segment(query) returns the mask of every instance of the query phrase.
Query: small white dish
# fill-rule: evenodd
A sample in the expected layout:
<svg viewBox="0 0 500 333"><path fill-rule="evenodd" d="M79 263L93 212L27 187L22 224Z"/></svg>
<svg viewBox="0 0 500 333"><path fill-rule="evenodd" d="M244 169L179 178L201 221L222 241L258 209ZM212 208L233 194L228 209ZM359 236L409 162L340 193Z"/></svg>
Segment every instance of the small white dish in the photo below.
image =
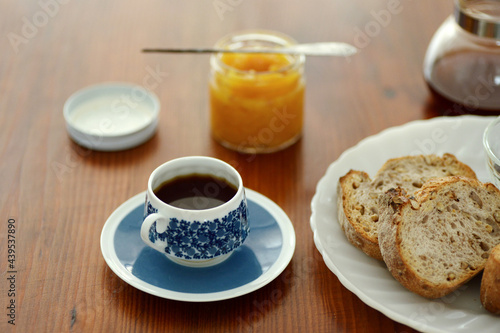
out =
<svg viewBox="0 0 500 333"><path fill-rule="evenodd" d="M293 225L284 211L270 199L250 189L245 189L247 197L251 231L244 244L233 252L230 257L218 265L202 268L186 267L173 262L164 255L146 245L139 236L143 218L145 192L137 194L118 207L110 216L104 225L101 235L101 249L104 259L113 272L130 285L149 294L168 299L193 302L208 302L234 298L254 291L266 285L273 280L285 269L292 258L296 240Z"/></svg>
<svg viewBox="0 0 500 333"><path fill-rule="evenodd" d="M500 326L500 318L491 314L483 308L480 302L480 275L446 297L433 300L426 299L407 290L390 274L383 262L369 257L349 243L338 222L337 213L337 189L338 179L352 169L364 171L373 176L387 159L411 154L435 154L452 153L461 161L469 165L483 182L490 181L485 162L485 154L482 148L482 138L484 130L493 118L474 116L461 116L459 117L440 117L428 120L414 121L398 127L389 128L376 135L366 138L353 147L347 150L334 162L330 165L322 179L318 183L311 205L311 224L317 249L322 255L326 265L338 278L343 285L359 297L363 302L396 321L423 332L444 332L463 333L468 332L497 333Z"/></svg>
<svg viewBox="0 0 500 333"><path fill-rule="evenodd" d="M152 137L156 130L160 107L160 103L156 95L143 87L126 83L106 83L91 86L80 90L71 95L64 105L63 112L68 133L75 142L87 148L100 151L115 151L128 149L140 145Z"/></svg>

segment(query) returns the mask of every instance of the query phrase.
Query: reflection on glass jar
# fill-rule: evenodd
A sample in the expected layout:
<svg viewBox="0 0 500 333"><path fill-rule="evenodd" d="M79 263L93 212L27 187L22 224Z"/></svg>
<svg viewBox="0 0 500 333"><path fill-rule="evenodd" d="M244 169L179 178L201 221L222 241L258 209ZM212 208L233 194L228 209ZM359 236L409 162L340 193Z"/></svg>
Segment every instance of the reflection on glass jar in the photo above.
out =
<svg viewBox="0 0 500 333"><path fill-rule="evenodd" d="M468 113L500 112L500 0L455 0L455 13L445 21L437 31L430 42L424 62L424 77L435 98L440 102L448 102L448 112L453 114Z"/></svg>
<svg viewBox="0 0 500 333"><path fill-rule="evenodd" d="M305 57L301 55L264 54L221 53L211 56L210 101L210 117L212 134L216 141L228 148L247 153L267 153L281 150L295 143L301 136L303 124L304 94L305 83L303 75ZM226 36L214 46L218 48L239 49L277 48L295 43L294 39L276 32L262 31L247 31Z"/></svg>

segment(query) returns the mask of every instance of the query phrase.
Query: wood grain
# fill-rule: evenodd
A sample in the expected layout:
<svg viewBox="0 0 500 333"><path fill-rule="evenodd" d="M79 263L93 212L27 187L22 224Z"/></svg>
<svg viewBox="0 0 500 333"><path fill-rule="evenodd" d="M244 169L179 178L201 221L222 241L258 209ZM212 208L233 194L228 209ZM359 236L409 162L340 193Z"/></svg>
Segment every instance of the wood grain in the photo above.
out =
<svg viewBox="0 0 500 333"><path fill-rule="evenodd" d="M415 332L366 305L344 287L324 263L314 244L309 222L311 201L317 183L331 163L345 150L364 138L388 127L436 115L421 73L422 62L427 45L436 29L451 12L451 1L401 1L398 11L379 24L375 15L388 8L392 1L308 1L287 3L276 1L179 1L55 0L23 2L1 0L0 47L0 189L0 259L2 263L1 302L3 309L8 305L7 264L7 222L10 217L16 221L16 326L9 325L4 314L0 322L0 331L5 332L329 332ZM267 196L281 206L293 222L297 237L297 245L293 260L282 274L262 289L234 299L211 303L187 303L162 299L137 290L121 280L108 268L101 254L99 240L104 221L122 202L145 189L150 171L165 161L185 155L208 155L227 161L239 170L246 186ZM270 155L242 155L225 149L211 139L208 124L208 56L142 54L140 50L146 47L177 47L210 46L226 33L249 28L273 29L289 34L301 42L344 41L360 47L360 53L352 58L309 58L306 64L306 116L303 138L289 149ZM150 86L160 99L162 107L158 133L144 145L123 152L105 153L88 150L73 143L66 133L62 110L65 100L75 91L89 85L109 81L123 81Z"/></svg>

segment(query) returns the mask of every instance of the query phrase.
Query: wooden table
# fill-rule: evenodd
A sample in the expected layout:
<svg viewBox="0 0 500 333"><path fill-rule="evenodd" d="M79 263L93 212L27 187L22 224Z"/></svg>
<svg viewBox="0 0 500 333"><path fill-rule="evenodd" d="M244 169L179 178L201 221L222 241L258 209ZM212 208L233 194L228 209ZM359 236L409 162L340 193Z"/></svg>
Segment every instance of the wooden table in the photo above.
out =
<svg viewBox="0 0 500 333"><path fill-rule="evenodd" d="M435 30L452 11L452 1L419 0L385 1L308 1L296 2L224 0L198 1L153 0L149 1L72 0L10 1L0 1L0 130L0 203L1 319L1 332L180 332L415 332L366 305L344 287L326 266L314 243L309 221L311 213L310 205L317 183L328 167L345 150L364 138L392 126L437 115L422 76L422 63L427 46ZM246 295L225 301L202 303L180 302L153 296L132 287L115 275L104 262L100 247L100 235L106 219L123 201L145 190L149 172L165 161L186 155L208 155L230 162L241 173L246 186L272 199L289 215L297 236L294 257L283 273L265 287ZM266 155L242 155L221 147L211 139L208 123L208 55L169 55L140 53L141 48L167 46L176 47L209 46L226 33L249 28L261 28L282 31L301 42L344 41L360 47L360 53L352 58L308 58L306 65L307 84L305 125L302 139L288 150ZM62 112L64 102L75 91L86 86L109 81L121 81L144 85L146 81L162 102L158 132L150 141L134 149L107 153L88 150L77 145L68 137ZM7 242L9 234L15 235L15 261L9 262ZM8 323L9 306L13 300L15 326ZM14 270L14 281L8 280Z"/></svg>

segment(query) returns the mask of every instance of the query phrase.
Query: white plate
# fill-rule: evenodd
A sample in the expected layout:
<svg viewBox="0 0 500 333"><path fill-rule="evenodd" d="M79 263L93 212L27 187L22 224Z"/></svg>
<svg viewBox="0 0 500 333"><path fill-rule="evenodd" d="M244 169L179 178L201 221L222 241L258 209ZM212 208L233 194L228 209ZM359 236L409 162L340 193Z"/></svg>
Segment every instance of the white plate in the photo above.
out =
<svg viewBox="0 0 500 333"><path fill-rule="evenodd" d="M405 289L392 276L383 263L369 257L349 243L342 231L337 220L336 192L338 179L351 169L367 171L372 177L387 159L412 154L451 153L474 170L481 181L489 181L482 144L482 133L493 117L461 116L459 117L442 117L411 122L401 126L388 129L376 135L367 138L343 153L338 160L330 165L325 175L319 182L311 204L312 211L311 222L315 243L327 266L338 278L343 285L359 297L363 302L396 321L423 332L472 332L491 333L500 331L500 318L487 312L480 303L480 275L458 290L440 299L428 300Z"/></svg>
<svg viewBox="0 0 500 333"><path fill-rule="evenodd" d="M237 297L259 289L275 279L286 267L293 256L296 240L293 225L284 211L270 199L250 189L245 189L248 203L250 232L243 245L234 251L228 259L217 265L205 268L195 268L178 265L164 255L146 245L139 236L143 217L145 197L145 192L136 195L117 208L106 221L101 234L101 250L106 263L122 280L142 291L164 298L183 301L198 302L216 301Z"/></svg>

